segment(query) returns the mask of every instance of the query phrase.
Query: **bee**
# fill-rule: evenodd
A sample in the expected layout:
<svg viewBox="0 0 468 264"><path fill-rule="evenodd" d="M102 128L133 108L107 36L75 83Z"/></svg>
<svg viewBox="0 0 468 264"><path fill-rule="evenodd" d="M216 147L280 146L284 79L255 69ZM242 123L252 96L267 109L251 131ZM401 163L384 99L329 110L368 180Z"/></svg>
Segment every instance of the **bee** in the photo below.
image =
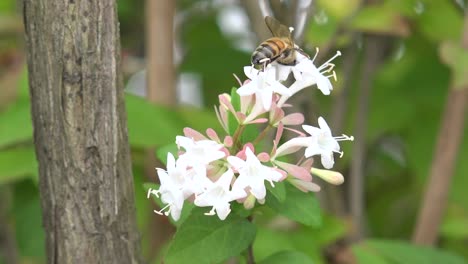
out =
<svg viewBox="0 0 468 264"><path fill-rule="evenodd" d="M284 65L296 65L296 50L307 57L310 57L296 45L295 45L291 35L291 32L288 27L282 24L274 18L266 15L265 22L273 37L266 40L259 45L253 53L251 59L251 63L255 66L264 66L275 61Z"/></svg>

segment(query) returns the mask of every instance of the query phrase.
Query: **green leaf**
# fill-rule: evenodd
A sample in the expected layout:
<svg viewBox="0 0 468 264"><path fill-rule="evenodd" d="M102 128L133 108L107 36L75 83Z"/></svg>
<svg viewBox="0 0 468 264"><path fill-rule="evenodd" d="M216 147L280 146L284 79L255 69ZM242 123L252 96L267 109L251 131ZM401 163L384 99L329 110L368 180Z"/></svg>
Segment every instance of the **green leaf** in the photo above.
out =
<svg viewBox="0 0 468 264"><path fill-rule="evenodd" d="M448 208L445 217L441 227L441 233L444 237L452 239L460 240L468 238L468 210L460 206L452 205Z"/></svg>
<svg viewBox="0 0 468 264"><path fill-rule="evenodd" d="M170 151L176 159L178 156L177 154L178 150L177 145L174 143L159 147L156 150L156 155L158 159L166 165L167 165L167 155Z"/></svg>
<svg viewBox="0 0 468 264"><path fill-rule="evenodd" d="M296 264L294 263L301 264L313 264L312 260L306 255L303 253L295 251L282 251L276 253L258 263L261 264L281 264L285 263Z"/></svg>
<svg viewBox="0 0 468 264"><path fill-rule="evenodd" d="M464 259L456 255L443 250L413 245L406 242L385 240L368 240L356 246L366 251L366 253L361 252L361 257L364 256L369 259L371 255L375 255L376 257L371 260L376 261L377 256L385 260L387 262L379 262L382 263L389 263L404 264L408 263L415 264L439 263L450 264L465 264Z"/></svg>
<svg viewBox="0 0 468 264"><path fill-rule="evenodd" d="M152 104L144 99L139 97L127 94L125 98L128 117L128 128L130 145L138 147L146 147L160 145L164 145L175 141L175 136L182 132L183 125L175 110Z"/></svg>
<svg viewBox="0 0 468 264"><path fill-rule="evenodd" d="M463 12L457 9L456 5L449 1L422 1L423 6L423 10L416 21L416 27L426 36L432 40L438 42L449 40L460 41L461 37L463 22Z"/></svg>
<svg viewBox="0 0 468 264"><path fill-rule="evenodd" d="M312 193L305 193L299 190L290 184L285 184L286 194L286 198L284 202L280 202L275 196L271 196L267 198L266 203L267 205L279 213L291 219L306 225L313 226L317 226L321 225L321 214L319 204L317 200Z"/></svg>
<svg viewBox="0 0 468 264"><path fill-rule="evenodd" d="M285 183L283 182L277 182L273 188L271 185L272 184L266 184L267 189L269 193L275 197L277 201L281 202L281 203L285 201L286 197L286 192Z"/></svg>
<svg viewBox="0 0 468 264"><path fill-rule="evenodd" d="M237 256L248 247L250 243L254 240L256 231L254 225L245 219L232 214L224 221L219 220L216 216L207 216L203 214L204 209L193 210L193 211L187 220L179 228L168 250L165 262L169 264L174 263L180 264L189 263L219 263L233 256Z"/></svg>
<svg viewBox="0 0 468 264"><path fill-rule="evenodd" d="M45 263L45 236L42 224L40 200L38 190L32 181L27 180L14 185L14 198L13 211L12 211L14 219L17 244L20 252L22 256L26 256L31 259L35 259L30 263Z"/></svg>
<svg viewBox="0 0 468 264"><path fill-rule="evenodd" d="M468 51L464 49L459 42L451 41L446 41L441 44L440 49L440 54L442 61L450 67L452 71L452 76L454 83L454 88L464 88L468 87Z"/></svg>
<svg viewBox="0 0 468 264"><path fill-rule="evenodd" d="M382 33L400 36L405 36L409 35L409 26L403 19L400 15L398 11L383 5L373 5L362 8L353 20L350 25L352 28L360 30L365 32L378 33Z"/></svg>
<svg viewBox="0 0 468 264"><path fill-rule="evenodd" d="M189 216L191 212L195 206L193 203L185 202L184 203L179 220L176 221L169 216L162 216L155 214L155 217L168 217L169 221L175 226L178 227L183 224L183 223ZM146 193L147 193L149 189L153 189L158 190L160 185L159 184L151 183L145 183L144 182L143 187L144 188ZM166 204L163 203L160 198L156 197L155 195L151 195L151 197L157 205L161 208L163 208Z"/></svg>
<svg viewBox="0 0 468 264"><path fill-rule="evenodd" d="M248 142L252 142L256 139L259 134L259 130L257 125L246 125L241 136L241 142L244 144Z"/></svg>
<svg viewBox="0 0 468 264"><path fill-rule="evenodd" d="M12 149L0 151L0 185L3 184L33 176L37 176L37 172L38 168L37 163L35 156L34 149L30 148L26 148Z"/></svg>
<svg viewBox="0 0 468 264"><path fill-rule="evenodd" d="M0 148L4 148L4 147L27 141L32 141L32 124L30 114L30 105L28 100L19 100L14 104L13 104L5 111L0 114Z"/></svg>

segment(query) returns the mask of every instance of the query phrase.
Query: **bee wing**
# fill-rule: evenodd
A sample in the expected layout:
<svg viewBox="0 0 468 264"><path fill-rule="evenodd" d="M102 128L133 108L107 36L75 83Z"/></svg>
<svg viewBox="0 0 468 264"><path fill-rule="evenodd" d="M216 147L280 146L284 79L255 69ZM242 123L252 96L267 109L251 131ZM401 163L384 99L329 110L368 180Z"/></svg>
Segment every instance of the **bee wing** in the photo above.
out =
<svg viewBox="0 0 468 264"><path fill-rule="evenodd" d="M292 39L291 37L291 33L288 27L282 24L276 19L272 17L268 16L265 17L265 22L267 26L271 32L274 37L287 38Z"/></svg>

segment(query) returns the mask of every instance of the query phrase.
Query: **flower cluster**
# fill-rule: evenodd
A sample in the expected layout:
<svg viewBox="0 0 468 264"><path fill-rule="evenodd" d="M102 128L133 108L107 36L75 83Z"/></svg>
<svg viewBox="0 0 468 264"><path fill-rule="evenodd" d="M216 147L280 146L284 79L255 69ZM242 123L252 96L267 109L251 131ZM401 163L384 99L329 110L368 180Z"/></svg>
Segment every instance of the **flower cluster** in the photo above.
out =
<svg viewBox="0 0 468 264"><path fill-rule="evenodd" d="M200 207L211 207L207 215L216 215L223 221L231 211L230 203L234 201L241 203L248 209L253 208L256 202L263 204L267 194L265 183L275 186L275 182L286 181L303 191L319 191L320 187L312 181L312 173L333 184L343 183L343 177L340 173L328 170L334 166L334 152L343 155L338 142L345 140L353 140L353 138L345 135L334 137L327 123L321 116L318 120L318 126L305 125L302 113L286 113L288 98L303 89L315 84L323 94L328 95L332 89L330 78L336 78L331 61L338 56L339 52L332 58L318 68L313 64L313 60L296 51L297 63L293 66L286 66L272 62L260 70L250 66L244 67L245 74L248 78L238 89L229 94L219 94L220 105L214 109L226 134L222 138L212 129L208 129L205 135L190 128L184 128L184 136L177 136L176 141L179 151L177 160L171 153L167 153L167 170L157 169L161 184L158 190L150 189L147 196L156 195L166 206L155 213L169 215L175 220L179 220L184 201L189 201ZM290 158L283 158L304 148L304 155L296 162L289 162ZM297 136L281 144L284 129L294 132ZM312 168L313 156L320 156L324 169ZM283 83L292 72L295 81L287 88ZM254 125L262 128L262 132L248 135L248 131ZM293 127L301 125L303 131Z"/></svg>

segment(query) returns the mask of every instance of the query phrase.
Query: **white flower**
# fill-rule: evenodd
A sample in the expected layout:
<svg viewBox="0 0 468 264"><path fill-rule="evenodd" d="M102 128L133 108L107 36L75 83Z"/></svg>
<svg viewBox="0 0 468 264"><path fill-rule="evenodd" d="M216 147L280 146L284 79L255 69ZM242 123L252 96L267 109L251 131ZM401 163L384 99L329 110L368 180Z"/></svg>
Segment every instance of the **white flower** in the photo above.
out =
<svg viewBox="0 0 468 264"><path fill-rule="evenodd" d="M279 81L283 81L287 79L290 73L292 72L295 79L296 80L302 80L302 71L301 71L296 67L300 62L305 61L310 61L307 57L302 54L302 53L295 51L296 61L296 65L285 65L278 63L275 60L272 64L271 62L272 67L274 67L277 72L277 76Z"/></svg>
<svg viewBox="0 0 468 264"><path fill-rule="evenodd" d="M201 207L212 206L212 209L205 215L213 215L216 213L221 220L227 219L226 218L231 211L230 206L230 202L234 200L246 197L247 195L243 189L235 189L229 190L230 186L233 176L233 171L229 168L215 183L211 183L207 188L205 192L197 196L195 200L194 199L194 204Z"/></svg>
<svg viewBox="0 0 468 264"><path fill-rule="evenodd" d="M225 157L225 153L220 150L223 146L223 145L211 140L203 140L195 141L190 138L182 136L176 136L176 142L179 147L183 147L185 149L185 153L180 156L178 162L183 163L189 166L195 167L201 165L206 165L213 161L220 159Z"/></svg>
<svg viewBox="0 0 468 264"><path fill-rule="evenodd" d="M302 147L306 147L305 153L305 157L308 158L314 155L321 155L321 161L323 166L328 169L332 168L334 164L333 152L339 153L342 155L338 141L350 140L351 142L355 138L344 135L337 137L333 137L330 128L321 116L318 120L319 128L307 125L302 126L305 131L311 135L310 137L296 137L279 146L272 158L273 162L277 157L282 156L296 152Z"/></svg>
<svg viewBox="0 0 468 264"><path fill-rule="evenodd" d="M282 97L278 103L279 106L282 106L287 99L291 96L303 89L312 85L317 84L318 89L321 90L324 95L329 95L333 87L329 79L330 78L334 78L336 81L336 75L333 69L335 65L331 61L342 54L339 51L330 59L317 68L313 63L318 53L318 49L317 52L313 59L301 59L298 64L293 67L290 71L292 71L294 75L296 81L289 87L291 94L290 96L286 95ZM328 75L324 75L328 73L332 73Z"/></svg>
<svg viewBox="0 0 468 264"><path fill-rule="evenodd" d="M264 71L260 71L252 67L248 66L244 67L244 73L251 81L244 85L239 88L236 92L241 96L245 96L250 95L255 93L256 99L262 102L263 106L267 111L270 109L274 92L283 95L290 96L291 94L288 88L287 88L277 80L276 75L276 70L269 64Z"/></svg>
<svg viewBox="0 0 468 264"><path fill-rule="evenodd" d="M176 221L180 218L180 214L182 209L184 200L192 194L189 188L187 188L186 182L187 172L186 167L182 166L177 166L175 159L171 153L168 153L167 158L167 172L162 169L157 168L158 176L160 180L161 184L159 190L154 190L150 189L148 193L148 197L152 194L158 197L161 195L161 201L167 205L159 211L155 211L155 213L168 215L171 214L171 217ZM167 209L166 213L164 211Z"/></svg>
<svg viewBox="0 0 468 264"><path fill-rule="evenodd" d="M305 131L312 136L304 138L307 140L306 145L305 156L306 158L310 157L314 155L321 155L321 162L324 167L328 169L332 168L334 164L333 152L339 153L343 156L343 152L340 152L340 147L338 141L348 140L352 140L355 138L344 135L337 137L333 137L330 129L325 120L321 117L319 117L318 122L319 128L311 126L305 125L302 126Z"/></svg>
<svg viewBox="0 0 468 264"><path fill-rule="evenodd" d="M234 156L229 156L227 159L230 164L239 172L239 176L235 182L233 188L239 188L243 189L250 186L250 192L259 200L263 200L266 195L266 189L264 183L265 180L270 182L273 187L273 181L278 182L282 178L282 174L270 167L262 165L258 159L254 154L250 148L246 148L246 161Z"/></svg>

